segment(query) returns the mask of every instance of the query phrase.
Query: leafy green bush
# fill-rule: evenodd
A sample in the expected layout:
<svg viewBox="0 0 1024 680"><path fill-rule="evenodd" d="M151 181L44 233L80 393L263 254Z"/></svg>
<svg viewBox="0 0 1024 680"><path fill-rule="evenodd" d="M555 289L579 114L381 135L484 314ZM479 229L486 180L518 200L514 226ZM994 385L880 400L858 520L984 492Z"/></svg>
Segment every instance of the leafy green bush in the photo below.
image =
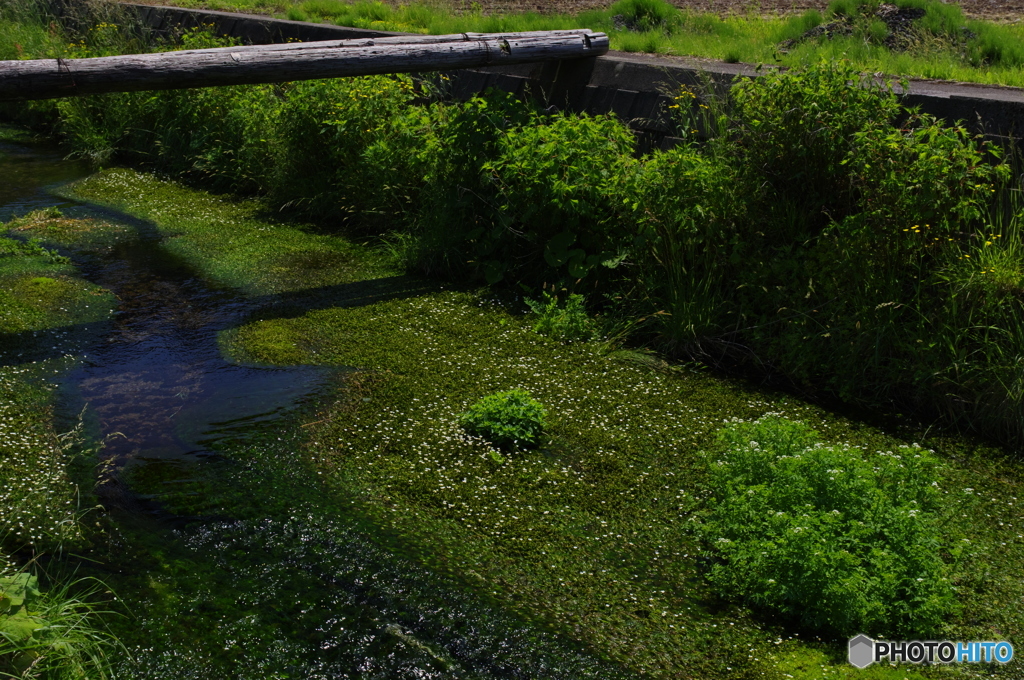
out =
<svg viewBox="0 0 1024 680"><path fill-rule="evenodd" d="M940 533L935 517L941 495L934 480L935 460L932 453L915 445L869 455L856 449L818 444L816 433L801 423L771 416L752 422L733 422L719 433L726 452L712 466L713 505L702 531L719 560L710 569L710 580L719 592L789 618L810 629L839 636L859 633L915 636L936 633L955 603L947 566L939 555Z"/></svg>
<svg viewBox="0 0 1024 680"><path fill-rule="evenodd" d="M502 279L505 265L493 255L503 240L503 229L497 213L496 188L483 171L484 164L496 155L500 138L508 131L529 123L536 114L535 108L505 92L489 90L465 102L434 105L430 113L430 134L421 136L423 147L420 151L424 166L425 178L414 231L420 240L417 268L430 275L440 272L450 276L479 275L495 281Z"/></svg>
<svg viewBox="0 0 1024 680"><path fill-rule="evenodd" d="M573 279L581 279L601 269L617 267L625 257L632 240L623 221L623 192L625 181L636 164L633 155L635 139L629 128L612 116L589 116L563 115L510 130L498 141L497 156L482 166L498 187L499 214L502 229L500 233L506 255L498 261L519 260L520 275L535 274L546 266L566 273Z"/></svg>
<svg viewBox="0 0 1024 680"><path fill-rule="evenodd" d="M400 142L408 142L406 108L414 94L412 80L407 76L369 76L359 78L307 81L287 85L279 119L271 129L281 146L276 160L271 196L274 202L300 206L304 212L323 217L358 218L355 227L376 226L377 216L383 216L389 221L409 207L409 185L421 181L421 174L408 164L418 159L417 150L405 148ZM368 162L371 157L379 163Z"/></svg>
<svg viewBox="0 0 1024 680"><path fill-rule="evenodd" d="M737 244L746 206L735 186L737 171L725 157L690 145L683 145L666 152L651 155L639 166L631 179L628 198L638 233L637 259L641 264L633 278L644 288L655 308L663 313L656 316L660 332L669 345L694 350L702 339L715 336L727 325L731 308L723 267L729 261Z"/></svg>
<svg viewBox="0 0 1024 680"><path fill-rule="evenodd" d="M544 407L524 390L514 389L484 397L459 418L461 426L469 432L479 436L499 447L534 446L538 444L546 424L547 413Z"/></svg>
<svg viewBox="0 0 1024 680"><path fill-rule="evenodd" d="M590 340L594 335L593 323L587 314L583 296L578 294L570 294L560 306L557 296L544 292L544 298L541 302L528 299L524 301L537 317L534 328L535 332L566 342Z"/></svg>
<svg viewBox="0 0 1024 680"><path fill-rule="evenodd" d="M766 224L776 232L767 236L790 240L818 230L832 217L839 218L849 213L854 196L847 180L848 170L844 163L856 141L855 134L868 130L890 127L902 110L896 95L887 87L860 73L847 62L836 63L822 62L812 68L783 72L776 70L767 71L757 78L741 82L732 88L734 135L741 153L740 166L747 176L747 185L752 194L763 193L765 212L783 213L782 217Z"/></svg>
<svg viewBox="0 0 1024 680"><path fill-rule="evenodd" d="M857 192L857 211L851 221L869 228L889 246L903 245L901 250L930 251L936 242L944 242L962 232L966 225L977 224L986 217L994 193L1010 178L1010 167L1001 161L1001 149L970 134L961 126L951 127L942 124L932 116L914 114L898 129L886 126L863 130L854 134L852 147L844 163L850 166L850 184Z"/></svg>

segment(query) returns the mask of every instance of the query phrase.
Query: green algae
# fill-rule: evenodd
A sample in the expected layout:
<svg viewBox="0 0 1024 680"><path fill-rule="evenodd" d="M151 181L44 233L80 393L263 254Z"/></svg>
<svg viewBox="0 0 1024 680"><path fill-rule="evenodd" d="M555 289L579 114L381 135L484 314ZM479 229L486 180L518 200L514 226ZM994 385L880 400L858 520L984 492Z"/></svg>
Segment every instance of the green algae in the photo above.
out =
<svg viewBox="0 0 1024 680"><path fill-rule="evenodd" d="M62 258L56 260L52 254L36 254L29 250L19 256L0 257L0 359L16 363L77 353L84 342L102 328L111 315L116 300L108 291L77 276L77 268ZM6 241L20 243L8 237L3 237ZM84 329L90 329L89 333L79 333Z"/></svg>
<svg viewBox="0 0 1024 680"><path fill-rule="evenodd" d="M115 303L109 292L80 278L72 265L37 248L8 249L6 256L0 257L0 542L10 551L30 546L38 550L80 547L84 540L79 520L88 505L88 488L83 494L73 464L73 437L60 437L54 424L53 403L54 378L73 365L85 337L96 331L81 331L107 321ZM3 237L7 243L20 244L19 240Z"/></svg>
<svg viewBox="0 0 1024 680"><path fill-rule="evenodd" d="M841 642L809 640L785 624L713 598L703 578L705 550L690 527L700 519L706 495L705 470L715 451L714 435L726 418L752 419L770 412L805 421L831 442L885 451L914 439L937 450L947 533L944 555L956 563L964 613L947 629L950 639L1018 638L1022 615L1011 603L1024 598L1024 586L1014 577L1024 559L1015 494L1021 485L1019 463L990 447L946 436L929 436L915 425L877 427L786 396L692 370L653 371L598 343L561 344L534 334L520 302L495 298L485 291L447 291L409 281L401 299L382 300L367 275L395 273L376 253L336 238L262 220L257 205L228 201L125 171L111 171L76 186L77 192L150 221L169 237L168 245L213 279L274 301L272 292L291 293L310 286L359 285L365 294L262 313L222 336L223 351L242 362L350 367L299 422L281 421L263 445L223 449L224 460L174 479L140 472L133 480L140 492L158 493L168 508L192 515L236 517L241 524L209 522L181 534L190 549L172 556L166 546L141 558L133 601L147 611L144 630L159 639L138 677L165 677L187 667L186 677L287 672L286 656L312 653L300 644L303 628L329 609L350 606L330 599L308 606L315 580L289 588L284 563L331 571L344 551L309 552L307 545L343 545L373 554L382 544L406 556L396 570L450 577L444 603L472 593L497 606L483 618L507 623L506 610L536 629L555 631L633 671L656 677L853 677ZM484 394L519 387L527 389L551 409L550 437L537 449L494 460L486 443L461 431L457 416ZM402 642L416 663L443 675L452 657L434 642ZM307 259L273 259L287 242L305 253L346 252L353 259L309 267ZM946 671L902 666L856 672L864 678L939 677ZM204 633L201 645L183 633L182 620ZM247 270L232 249L234 242L252 259ZM421 583L413 589L424 604L429 588ZM268 275L258 252L280 269ZM269 544L275 546L266 560L252 557ZM350 640L335 629L328 641ZM192 223L188 205L201 207Z"/></svg>
<svg viewBox="0 0 1024 680"><path fill-rule="evenodd" d="M104 252L134 236L134 230L125 224L97 218L75 217L66 217L57 207L36 211L10 221L6 226L10 234L27 237L49 245L77 251Z"/></svg>
<svg viewBox="0 0 1024 680"><path fill-rule="evenodd" d="M128 169L109 169L62 189L63 194L75 199L117 209L151 223L165 238L161 246L184 260L209 279L252 295L262 295L332 286L401 273L383 256L339 237L314 233L313 229L274 221L262 203L209 194Z"/></svg>
<svg viewBox="0 0 1024 680"><path fill-rule="evenodd" d="M486 293L444 292L357 308L319 310L300 317L256 321L226 334L224 345L239 358L267 363L313 363L357 367L333 402L323 406L307 426L306 456L340 493L358 492L360 512L403 538L437 569L471 579L520 613L566 632L639 672L667 678L680 671L706 677L775 676L779 660L775 640L787 636L784 627L715 600L704 583L700 565L706 554L691 529L705 498L704 473L717 430L725 418L755 418L770 411L809 422L834 441L893 448L899 440L785 396L767 393L689 370L671 376L615 361L599 343L564 345L534 334L516 306L487 299ZM487 443L462 432L458 415L483 394L507 388L525 388L550 409L550 437L537 452L518 452L497 464ZM820 654L793 642L784 653L799 657ZM877 669L863 677L891 677L888 671ZM832 658L831 671L844 660Z"/></svg>

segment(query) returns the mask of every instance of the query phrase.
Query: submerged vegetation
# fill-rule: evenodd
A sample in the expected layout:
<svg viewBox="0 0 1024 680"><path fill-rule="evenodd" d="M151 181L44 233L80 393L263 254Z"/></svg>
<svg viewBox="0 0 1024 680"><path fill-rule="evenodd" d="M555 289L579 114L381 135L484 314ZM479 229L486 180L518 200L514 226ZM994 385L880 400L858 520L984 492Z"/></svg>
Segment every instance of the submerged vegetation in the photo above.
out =
<svg viewBox="0 0 1024 680"><path fill-rule="evenodd" d="M1024 444L1024 286L1020 189L1001 149L905 107L888 87L862 78L849 63L824 63L735 84L728 98L686 89L673 101L683 144L641 156L631 131L615 117L556 113L493 91L461 103L445 100L438 85L402 76L79 98L26 106L15 112L84 157L137 166L103 170L60 191L121 215L123 225L46 210L12 220L0 242L1 295L0 452L5 552L77 548L102 565L139 619L114 626L132 652L115 670L132 678L365 677L852 677L839 636L863 631L882 637L1018 640L1024 628L1021 525L1019 463L1003 450L949 434L958 425L1019 448ZM218 335L221 351L242 364L320 367L334 371L314 401L199 462L128 466L119 481L181 523L152 537L107 524L107 534L85 532L70 438L57 437L49 383L75 362L112 314L113 294L81 279L86 264L129 238L128 220L197 280L234 292L246 310ZM636 346L785 384L788 396L666 361ZM888 415L872 425L801 401L793 392L870 408ZM632 3L636 28L667 30L675 15L659 5ZM856 671L857 678L941 677L944 669L901 666ZM965 675L1017 674L1015 665L965 668ZM6 568L0 578L27 593L30 579ZM113 48L61 37L81 54ZM0 623L35 612L11 604ZM190 46L214 42L202 32L187 36ZM26 658L0 647L0 664ZM64 592L68 616L85 612ZM896 411L937 423L924 428Z"/></svg>

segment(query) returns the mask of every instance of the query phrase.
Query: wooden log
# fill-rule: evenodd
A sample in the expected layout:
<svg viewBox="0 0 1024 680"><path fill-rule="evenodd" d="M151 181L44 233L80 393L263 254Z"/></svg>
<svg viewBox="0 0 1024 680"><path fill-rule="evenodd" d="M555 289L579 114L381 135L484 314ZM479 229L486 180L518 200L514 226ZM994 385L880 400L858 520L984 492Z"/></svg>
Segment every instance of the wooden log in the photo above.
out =
<svg viewBox="0 0 1024 680"><path fill-rule="evenodd" d="M182 51L176 51L175 54L189 54L202 53L207 54L219 52L276 51L299 51L323 48L370 47L377 45L412 45L454 42L467 42L483 40L500 40L570 36L591 36L598 35L587 29L570 29L564 30L490 34L476 33L469 33L438 35L407 35L378 38L358 38L321 41L250 45Z"/></svg>
<svg viewBox="0 0 1024 680"><path fill-rule="evenodd" d="M83 59L0 61L0 101L44 99L114 92L175 89L302 80L404 72L444 71L464 68L600 56L609 50L607 35L583 30L502 35L414 36L410 37L222 48Z"/></svg>

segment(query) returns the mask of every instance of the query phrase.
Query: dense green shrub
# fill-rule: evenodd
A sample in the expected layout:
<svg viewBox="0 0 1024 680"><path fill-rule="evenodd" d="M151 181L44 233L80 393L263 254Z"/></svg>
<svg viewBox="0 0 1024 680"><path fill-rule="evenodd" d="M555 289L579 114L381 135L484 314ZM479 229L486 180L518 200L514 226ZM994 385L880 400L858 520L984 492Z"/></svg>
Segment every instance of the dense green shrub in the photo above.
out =
<svg viewBox="0 0 1024 680"><path fill-rule="evenodd" d="M496 158L482 166L498 187L501 247L496 250L498 264L515 261L520 275L535 276L548 267L564 271L573 279L582 279L602 268L615 268L625 257L633 241L622 208L625 183L635 164L632 154L635 142L633 132L614 117L565 115L542 120L510 130L499 139Z"/></svg>
<svg viewBox="0 0 1024 680"><path fill-rule="evenodd" d="M633 277L660 313L656 317L663 339L674 348L698 353L701 340L720 334L728 326L731 311L728 278L722 268L733 264L747 205L735 186L738 180L736 168L725 156L708 153L696 146L687 145L652 155L641 163L631 178L627 198L637 230L635 255L639 264Z"/></svg>
<svg viewBox="0 0 1024 680"><path fill-rule="evenodd" d="M410 141L409 127L418 125L419 117L408 118L407 107L414 94L412 80L407 76L371 76L359 78L307 81L286 85L278 123L268 129L279 145L270 192L271 199L278 203L301 207L305 213L323 217L360 218L353 226L363 228L377 226L379 215L391 219L409 207L410 184L419 181L414 168L415 150L401 143Z"/></svg>
<svg viewBox="0 0 1024 680"><path fill-rule="evenodd" d="M547 413L543 406L521 388L489 395L479 401L460 417L461 426L472 434L478 435L498 447L537 446L546 425Z"/></svg>
<svg viewBox="0 0 1024 680"><path fill-rule="evenodd" d="M740 167L746 176L746 188L755 196L761 194L761 209L776 218L765 225L773 230L766 236L790 240L812 234L831 218L840 218L850 212L855 195L850 188L845 162L856 144L856 134L867 130L890 128L902 109L895 95L887 86L859 73L848 63L821 62L813 68L795 71L767 70L758 78L742 81L732 88L734 135L738 143Z"/></svg>
<svg viewBox="0 0 1024 680"><path fill-rule="evenodd" d="M717 558L708 576L719 592L796 621L810 630L841 636L863 633L891 636L926 636L936 633L955 603L947 566L939 556L941 542L936 516L940 493L934 480L935 456L916 445L870 455L857 449L819 444L816 433L800 423L767 416L754 422L733 422L719 433L726 450L710 469L714 499L701 531Z"/></svg>
<svg viewBox="0 0 1024 680"><path fill-rule="evenodd" d="M579 294L569 294L561 305L557 296L544 292L542 300L525 299L525 302L537 318L534 327L535 332L563 342L584 341L591 339L594 335L594 324L587 314L584 297Z"/></svg>
<svg viewBox="0 0 1024 680"><path fill-rule="evenodd" d="M869 229L888 246L903 251L929 252L934 244L958 236L966 225L976 224L987 217L993 193L1010 178L1010 166L1001 163L1000 149L971 135L962 127L946 127L933 117L914 114L899 127L879 126L855 133L852 148L843 162L849 165L850 184L857 193L857 212L846 221Z"/></svg>
<svg viewBox="0 0 1024 680"><path fill-rule="evenodd" d="M415 233L420 240L415 266L428 274L473 275L496 281L504 276L505 264L493 255L506 236L498 212L496 188L483 171L484 164L496 156L500 138L507 132L536 120L536 108L504 92L489 90L463 103L435 105L430 112L430 134L421 137L425 178L416 214Z"/></svg>

